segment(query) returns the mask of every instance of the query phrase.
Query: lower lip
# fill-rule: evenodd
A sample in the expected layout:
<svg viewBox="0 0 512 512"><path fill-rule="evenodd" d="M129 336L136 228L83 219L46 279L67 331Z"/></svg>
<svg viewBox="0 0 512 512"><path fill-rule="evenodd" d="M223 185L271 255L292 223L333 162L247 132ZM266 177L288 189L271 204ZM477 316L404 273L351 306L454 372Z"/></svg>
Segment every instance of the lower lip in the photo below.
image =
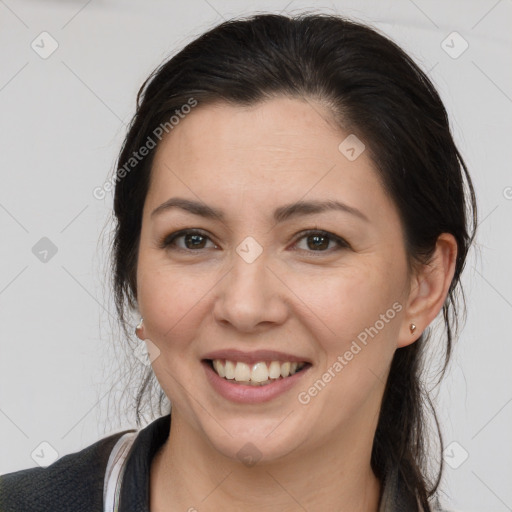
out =
<svg viewBox="0 0 512 512"><path fill-rule="evenodd" d="M228 380L219 376L211 367L208 362L202 361L203 366L208 380L214 389L223 397L234 402L243 403L256 403L267 402L284 393L296 384L309 369L309 366L291 376L277 380L271 383L260 386L237 384L232 380Z"/></svg>

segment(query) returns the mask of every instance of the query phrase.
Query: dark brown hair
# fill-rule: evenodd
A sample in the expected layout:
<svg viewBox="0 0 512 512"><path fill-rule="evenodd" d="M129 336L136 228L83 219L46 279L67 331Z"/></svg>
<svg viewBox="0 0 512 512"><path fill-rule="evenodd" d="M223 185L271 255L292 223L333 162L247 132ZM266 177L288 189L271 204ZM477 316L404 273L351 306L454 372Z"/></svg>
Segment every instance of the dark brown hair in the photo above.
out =
<svg viewBox="0 0 512 512"><path fill-rule="evenodd" d="M112 274L116 308L127 339L133 338L133 325L128 325L128 314L137 310L136 268L143 207L148 189L154 148L132 169L126 170L126 162L154 136L155 130L193 98L201 106L220 101L235 105L251 105L277 95L321 101L331 111L340 128L364 140L384 186L396 204L402 221L410 266L428 263L440 234L446 232L454 235L458 247L455 272L442 312L445 329L444 355L440 378L445 373L459 325L457 311L461 275L468 250L473 240L477 223L475 194L466 166L453 141L445 108L429 77L396 44L373 29L338 16L325 14L303 14L292 17L272 14L260 14L226 21L200 36L152 73L138 92L137 106L116 166L114 205L115 229L112 245ZM429 511L442 474L442 457L433 478L428 475L427 411L433 413L441 451L443 446L435 413L421 377L425 359L422 355L432 333L428 328L416 342L395 352L386 386L372 452L372 468L381 482L392 469L398 470L404 493L417 497L423 510ZM136 399L136 415L139 425L146 394L156 382L149 366L139 387ZM160 412L165 395L158 386Z"/></svg>

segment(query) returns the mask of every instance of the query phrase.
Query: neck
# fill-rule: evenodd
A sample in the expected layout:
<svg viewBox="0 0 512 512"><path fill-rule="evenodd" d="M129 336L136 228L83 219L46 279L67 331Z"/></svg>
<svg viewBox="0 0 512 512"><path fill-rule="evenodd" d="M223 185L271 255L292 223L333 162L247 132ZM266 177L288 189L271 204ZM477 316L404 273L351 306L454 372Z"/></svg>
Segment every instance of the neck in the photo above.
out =
<svg viewBox="0 0 512 512"><path fill-rule="evenodd" d="M249 467L218 452L194 430L187 425L177 411L173 409L170 436L153 460L150 475L150 512L166 512L172 510L211 512L222 510L226 512L240 511L251 512L266 510L297 511L336 510L340 512L377 512L381 490L380 483L373 473L370 465L371 447L373 438L371 428L366 432L340 433L336 446L332 445L309 449L306 456L298 450L277 461L262 463Z"/></svg>

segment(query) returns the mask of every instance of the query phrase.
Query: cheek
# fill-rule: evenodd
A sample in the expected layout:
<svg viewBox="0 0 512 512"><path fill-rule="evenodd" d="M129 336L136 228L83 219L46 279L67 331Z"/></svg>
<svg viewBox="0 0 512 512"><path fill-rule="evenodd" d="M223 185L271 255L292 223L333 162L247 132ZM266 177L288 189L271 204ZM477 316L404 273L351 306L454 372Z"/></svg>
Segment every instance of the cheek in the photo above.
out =
<svg viewBox="0 0 512 512"><path fill-rule="evenodd" d="M149 254L140 254L138 273L138 297L139 307L146 329L145 335L157 344L162 352L171 352L175 355L187 348L193 349L195 345L191 342L201 326L202 319L206 317L206 311L209 294L221 277L216 272L196 266L192 268L180 268Z"/></svg>
<svg viewBox="0 0 512 512"><path fill-rule="evenodd" d="M399 292L402 284L398 281L400 274L396 268L396 280L388 277L379 264L377 268L369 264L358 267L354 267L338 273L323 281L323 295L309 283L304 285L304 294L314 298L309 304L315 303L312 309L317 317L316 324L321 326L322 336L317 326L316 333L316 342L321 345L325 356L321 369L326 382L333 382L324 398L324 405L331 402L325 398L332 393L332 398L336 400L343 396L349 408L360 402L377 382L384 379L395 350L400 324L401 313L403 309L402 298Z"/></svg>
<svg viewBox="0 0 512 512"><path fill-rule="evenodd" d="M328 334L316 338L325 356L319 369L320 379L317 373L308 385L313 386L312 392L326 388L322 398L318 400L316 406L329 409L332 403L344 403L343 407L339 410L339 416L355 414L361 405L371 394L375 386L380 387L385 380L395 350L400 324L400 315L403 308L393 280L385 279L382 273L366 265L358 268L353 268L341 277L324 282L326 291L323 310L319 305L315 308L323 322L328 328L322 331Z"/></svg>
<svg viewBox="0 0 512 512"><path fill-rule="evenodd" d="M397 280L387 276L387 272L383 272L382 266L367 261L362 265L340 268L328 275L324 274L316 279L301 279L297 294L304 302L307 307L321 323L325 328L326 336L323 341L329 344L329 348L338 350L362 333L363 339L365 330L377 323L377 327L389 332L390 320L396 319L398 306L392 307L399 299ZM384 321L387 328L382 329L381 314L385 316ZM396 276L400 275L396 270Z"/></svg>
<svg viewBox="0 0 512 512"><path fill-rule="evenodd" d="M186 389L195 396L199 393L190 377L197 371L198 358L197 347L194 342L201 327L201 323L206 314L205 307L205 295L212 286L207 277L194 272L172 269L155 263L150 267L144 267L144 260L140 262L139 305L144 320L145 334L159 349L159 355L152 363L154 373L163 390L174 404L181 404L183 409L187 409L188 399Z"/></svg>

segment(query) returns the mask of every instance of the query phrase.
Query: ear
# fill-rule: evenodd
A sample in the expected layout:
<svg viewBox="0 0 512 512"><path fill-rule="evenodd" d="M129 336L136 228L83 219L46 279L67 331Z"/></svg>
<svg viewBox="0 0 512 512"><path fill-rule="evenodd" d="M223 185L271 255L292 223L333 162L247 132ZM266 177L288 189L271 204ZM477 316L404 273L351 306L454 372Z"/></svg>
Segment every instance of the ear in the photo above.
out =
<svg viewBox="0 0 512 512"><path fill-rule="evenodd" d="M454 275L457 252L457 244L453 235L449 233L443 233L437 239L435 251L430 262L422 265L416 270L411 282L410 290L398 339L398 347L404 347L416 341L422 333L435 318L441 309L445 301ZM415 324L416 328L411 334L410 325Z"/></svg>

